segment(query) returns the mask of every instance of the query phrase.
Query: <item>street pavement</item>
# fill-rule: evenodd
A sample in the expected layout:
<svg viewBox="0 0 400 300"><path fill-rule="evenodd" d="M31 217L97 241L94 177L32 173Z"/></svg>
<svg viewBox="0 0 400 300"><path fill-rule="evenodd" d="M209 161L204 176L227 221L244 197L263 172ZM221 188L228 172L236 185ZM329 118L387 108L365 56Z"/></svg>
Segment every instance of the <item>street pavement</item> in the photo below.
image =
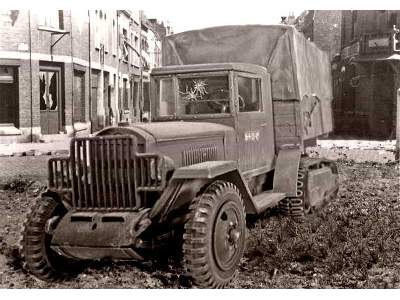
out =
<svg viewBox="0 0 400 300"><path fill-rule="evenodd" d="M49 158L60 155L64 156L68 155L69 139L67 140L59 141L47 143L43 143L0 145L0 184L21 176L27 179L38 181L47 185L47 163ZM342 158L353 159L358 162L367 161L372 161L383 162L394 161L394 155L393 151L395 146L395 141L376 142L374 141L364 141L356 140L352 141L332 140L320 140L317 147L310 148L311 152L318 152L318 155L334 160ZM34 154L26 153L29 149L35 149ZM7 156L6 150L14 153L13 156Z"/></svg>
<svg viewBox="0 0 400 300"><path fill-rule="evenodd" d="M69 153L70 138L62 136L58 137L49 136L50 138L39 143L22 143L0 144L0 183L10 182L12 180L20 176L30 180L38 181L44 184L47 184L47 163L50 158L56 156L67 156Z"/></svg>
<svg viewBox="0 0 400 300"><path fill-rule="evenodd" d="M38 181L44 184L48 183L47 182L47 161L53 156L26 156L22 157L0 157L0 184L10 181L21 176L27 179Z"/></svg>
<svg viewBox="0 0 400 300"><path fill-rule="evenodd" d="M53 155L67 155L69 151L68 151L70 143L70 138L66 138L56 141L47 142L39 143L18 143L4 144L0 144L0 157L21 156L30 156Z"/></svg>

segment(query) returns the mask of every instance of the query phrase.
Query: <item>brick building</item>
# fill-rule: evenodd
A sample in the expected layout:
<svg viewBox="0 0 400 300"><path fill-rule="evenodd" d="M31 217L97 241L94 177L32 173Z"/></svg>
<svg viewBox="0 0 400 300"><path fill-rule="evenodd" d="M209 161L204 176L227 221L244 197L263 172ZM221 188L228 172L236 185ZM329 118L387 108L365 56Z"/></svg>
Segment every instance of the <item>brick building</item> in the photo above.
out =
<svg viewBox="0 0 400 300"><path fill-rule="evenodd" d="M134 121L140 119L140 101L146 101L140 95L145 94L143 86L151 66L157 65L160 58L156 55L145 58L139 49L143 49L144 42L142 33L144 16L140 11L91 10L87 11L54 11L2 10L0 14L0 144L16 141L36 141L44 135L57 134L86 134L120 121ZM151 58L155 62L147 62Z"/></svg>
<svg viewBox="0 0 400 300"><path fill-rule="evenodd" d="M333 58L336 54L340 53L341 47L341 12L337 10L306 10L296 18L294 18L289 15L288 19L288 23L295 26L297 30L303 33L305 37L312 41L321 49L329 53L330 57Z"/></svg>

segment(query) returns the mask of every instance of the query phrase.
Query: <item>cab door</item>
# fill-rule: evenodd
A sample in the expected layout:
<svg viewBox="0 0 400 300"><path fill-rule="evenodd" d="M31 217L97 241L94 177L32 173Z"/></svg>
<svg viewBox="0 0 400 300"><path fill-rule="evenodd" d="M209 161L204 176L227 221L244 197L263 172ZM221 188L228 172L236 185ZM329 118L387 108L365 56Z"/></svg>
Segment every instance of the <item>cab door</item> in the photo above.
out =
<svg viewBox="0 0 400 300"><path fill-rule="evenodd" d="M234 73L235 90L234 97L235 108L237 119L237 124L236 128L237 134L239 169L245 174L250 174L255 175L260 174L272 169L272 165L274 157L274 139L273 132L272 107L269 80L269 75L263 78L262 76L248 73Z"/></svg>

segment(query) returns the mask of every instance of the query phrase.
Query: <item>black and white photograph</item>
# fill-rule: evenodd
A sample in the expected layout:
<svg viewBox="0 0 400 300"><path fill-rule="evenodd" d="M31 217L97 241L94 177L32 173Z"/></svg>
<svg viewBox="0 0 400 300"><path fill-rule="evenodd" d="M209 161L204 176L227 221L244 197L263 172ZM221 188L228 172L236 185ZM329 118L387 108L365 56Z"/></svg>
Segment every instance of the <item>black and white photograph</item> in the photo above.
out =
<svg viewBox="0 0 400 300"><path fill-rule="evenodd" d="M47 6L46 2L0 5L0 285L1 293L18 289L153 289L243 289L284 290L289 289L334 290L387 289L400 296L400 58L400 11L386 7L340 6L321 8L313 2L272 3L265 1L165 1L88 2L85 6L66 1Z"/></svg>

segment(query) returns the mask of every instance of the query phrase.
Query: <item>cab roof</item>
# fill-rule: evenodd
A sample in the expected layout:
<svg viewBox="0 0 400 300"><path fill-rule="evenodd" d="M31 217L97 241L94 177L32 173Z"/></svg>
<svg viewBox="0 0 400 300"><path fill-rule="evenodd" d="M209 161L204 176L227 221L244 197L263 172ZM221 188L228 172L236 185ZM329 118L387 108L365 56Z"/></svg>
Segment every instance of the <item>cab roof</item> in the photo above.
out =
<svg viewBox="0 0 400 300"><path fill-rule="evenodd" d="M267 69L264 67L258 65L246 63L208 63L204 64L177 65L155 68L152 71L152 75L180 74L185 73L212 72L219 71L236 71L257 74L267 73Z"/></svg>

